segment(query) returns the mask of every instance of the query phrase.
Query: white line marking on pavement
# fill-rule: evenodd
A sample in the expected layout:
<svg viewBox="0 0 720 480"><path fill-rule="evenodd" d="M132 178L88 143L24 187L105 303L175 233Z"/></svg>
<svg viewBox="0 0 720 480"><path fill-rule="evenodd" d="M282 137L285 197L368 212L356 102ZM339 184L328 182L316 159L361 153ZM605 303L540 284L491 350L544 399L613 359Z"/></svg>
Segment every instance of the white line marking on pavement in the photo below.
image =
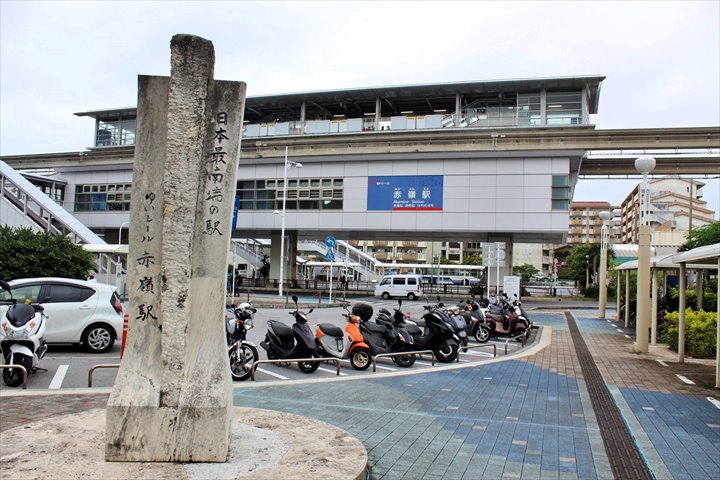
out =
<svg viewBox="0 0 720 480"><path fill-rule="evenodd" d="M629 339L632 337L630 336L626 334L625 333L624 337Z"/></svg>
<svg viewBox="0 0 720 480"><path fill-rule="evenodd" d="M337 371L322 367L319 367L318 370L321 371L334 374L337 374ZM340 371L340 376L346 376L349 374L341 372Z"/></svg>
<svg viewBox="0 0 720 480"><path fill-rule="evenodd" d="M378 369L381 369L389 371L396 371L399 369L384 366L380 365L376 365L377 370Z"/></svg>
<svg viewBox="0 0 720 480"><path fill-rule="evenodd" d="M616 329L618 332L623 333L623 330L618 328L619 329Z"/></svg>
<svg viewBox="0 0 720 480"><path fill-rule="evenodd" d="M720 409L720 400L716 399L712 397L706 397L708 401L710 401L716 408Z"/></svg>
<svg viewBox="0 0 720 480"><path fill-rule="evenodd" d="M260 368L258 367L255 372L259 371L265 374L278 378L282 380L290 380L290 378L273 372L265 369L264 368Z"/></svg>
<svg viewBox="0 0 720 480"><path fill-rule="evenodd" d="M60 389L69 366L65 364L59 366L48 388L49 389Z"/></svg>
<svg viewBox="0 0 720 480"><path fill-rule="evenodd" d="M613 324L615 323L611 324L613 327L617 327L617 324Z"/></svg>
<svg viewBox="0 0 720 480"><path fill-rule="evenodd" d="M665 367L668 367L667 362L666 364L663 360L659 359L656 359L656 361L660 364Z"/></svg>
<svg viewBox="0 0 720 480"><path fill-rule="evenodd" d="M469 351L467 352L463 352L460 354L465 355L477 356L486 357L493 357L493 354L492 354L488 352L479 352Z"/></svg>
<svg viewBox="0 0 720 480"><path fill-rule="evenodd" d="M676 374L677 377L685 383L688 384L695 384L695 382L686 377L682 375Z"/></svg>

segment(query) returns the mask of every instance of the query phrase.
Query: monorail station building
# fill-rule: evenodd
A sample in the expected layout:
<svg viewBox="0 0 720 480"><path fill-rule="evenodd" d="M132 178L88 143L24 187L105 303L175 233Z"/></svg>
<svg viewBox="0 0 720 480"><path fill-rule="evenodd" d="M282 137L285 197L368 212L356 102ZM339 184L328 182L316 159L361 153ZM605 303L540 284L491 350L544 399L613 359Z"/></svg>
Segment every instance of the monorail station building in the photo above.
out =
<svg viewBox="0 0 720 480"><path fill-rule="evenodd" d="M656 173L705 173L717 167L717 156L709 160L679 153L679 149L720 147L719 128L596 130L592 120L598 109L602 76L567 77L414 85L255 96L246 98L242 144L238 165L237 210L233 237L241 239L271 239L271 279L278 279L280 258L296 258L298 241L321 241L329 236L344 240L503 242L509 257L512 243L564 243L568 234L570 203L579 175L633 174L632 158L594 157L590 153L605 150L663 148L675 152L658 158ZM82 224L111 243L127 238L137 109L119 108L75 113L95 120L94 145L82 152L3 156L3 179L17 178L19 170ZM6 187L2 205L3 224L23 208L17 200L9 201ZM285 256L280 254L281 234L287 236ZM288 262L287 278L295 276L295 262Z"/></svg>

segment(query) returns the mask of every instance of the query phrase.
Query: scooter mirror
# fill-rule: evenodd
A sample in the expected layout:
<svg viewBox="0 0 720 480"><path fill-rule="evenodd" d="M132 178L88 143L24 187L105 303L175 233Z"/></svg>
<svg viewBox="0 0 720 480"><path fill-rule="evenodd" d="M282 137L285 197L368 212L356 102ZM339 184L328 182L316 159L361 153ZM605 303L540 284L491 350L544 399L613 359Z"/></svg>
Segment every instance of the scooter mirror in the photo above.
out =
<svg viewBox="0 0 720 480"><path fill-rule="evenodd" d="M295 295L294 295L291 297L294 303L297 304L298 300L298 297Z"/></svg>
<svg viewBox="0 0 720 480"><path fill-rule="evenodd" d="M400 309L402 306L402 299L398 299L398 308Z"/></svg>
<svg viewBox="0 0 720 480"><path fill-rule="evenodd" d="M0 280L0 287L1 287L5 290L10 291L11 289L10 285L6 282L2 280Z"/></svg>
<svg viewBox="0 0 720 480"><path fill-rule="evenodd" d="M314 308L312 308L306 313L308 314L312 313L314 310Z"/></svg>

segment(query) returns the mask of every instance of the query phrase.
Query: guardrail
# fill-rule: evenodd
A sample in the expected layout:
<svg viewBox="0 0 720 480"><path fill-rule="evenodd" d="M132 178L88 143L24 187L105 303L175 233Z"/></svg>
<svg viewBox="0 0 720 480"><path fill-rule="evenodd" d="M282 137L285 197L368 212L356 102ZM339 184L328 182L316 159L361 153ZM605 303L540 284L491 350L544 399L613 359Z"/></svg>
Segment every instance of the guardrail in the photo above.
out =
<svg viewBox="0 0 720 480"><path fill-rule="evenodd" d="M525 347L526 342L529 337L530 331L530 329L526 329L524 333L521 335L522 337L522 347ZM509 342L513 340L517 341L517 340L520 336L520 335L517 336L508 338L505 342L505 355L507 355L508 345Z"/></svg>
<svg viewBox="0 0 720 480"><path fill-rule="evenodd" d="M434 352L430 350L424 350L422 351L402 352L398 352L378 354L372 357L373 372L376 372L376 359L378 358L389 357L402 356L410 354L420 356L421 354L428 353L433 357L431 362L434 367L436 359Z"/></svg>
<svg viewBox="0 0 720 480"><path fill-rule="evenodd" d="M491 344L482 344L474 345L462 346L458 349L457 362L459 362L460 357L460 353L464 353L468 350L473 349L477 349L485 347L489 347L492 346L493 348L493 357L497 357L497 344L493 343Z"/></svg>
<svg viewBox="0 0 720 480"><path fill-rule="evenodd" d="M27 378L28 376L27 371L24 366L20 365L10 364L0 364L0 369L5 368L16 368L20 369L23 375L23 380L22 387L23 389L27 389Z"/></svg>
<svg viewBox="0 0 720 480"><path fill-rule="evenodd" d="M259 360L254 362L251 368L251 377L252 381L255 381L255 372L259 364L268 363L285 363L308 362L325 362L330 361L335 362L336 366L336 375L339 376L340 374L340 360L336 358L330 357L324 357L322 358L314 358L292 359L263 360Z"/></svg>
<svg viewBox="0 0 720 480"><path fill-rule="evenodd" d="M100 365L95 365L90 368L88 374L88 388L92 388L93 378L93 374L96 369L100 369L119 368L121 364L98 364Z"/></svg>

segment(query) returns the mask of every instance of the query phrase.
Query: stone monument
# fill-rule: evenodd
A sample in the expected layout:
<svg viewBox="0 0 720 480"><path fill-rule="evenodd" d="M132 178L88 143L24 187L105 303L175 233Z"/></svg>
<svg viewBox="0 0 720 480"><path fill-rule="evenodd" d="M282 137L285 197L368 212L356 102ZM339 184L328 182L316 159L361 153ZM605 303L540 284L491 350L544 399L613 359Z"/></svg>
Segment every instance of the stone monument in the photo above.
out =
<svg viewBox="0 0 720 480"><path fill-rule="evenodd" d="M213 81L214 49L210 41L191 35L175 35L171 42L171 77L139 76L137 131L135 150L128 264L129 330L123 359L106 409L105 459L111 461L184 462L223 462L227 461L233 413L232 392L223 321L224 296L233 204L246 88L243 82Z"/></svg>

